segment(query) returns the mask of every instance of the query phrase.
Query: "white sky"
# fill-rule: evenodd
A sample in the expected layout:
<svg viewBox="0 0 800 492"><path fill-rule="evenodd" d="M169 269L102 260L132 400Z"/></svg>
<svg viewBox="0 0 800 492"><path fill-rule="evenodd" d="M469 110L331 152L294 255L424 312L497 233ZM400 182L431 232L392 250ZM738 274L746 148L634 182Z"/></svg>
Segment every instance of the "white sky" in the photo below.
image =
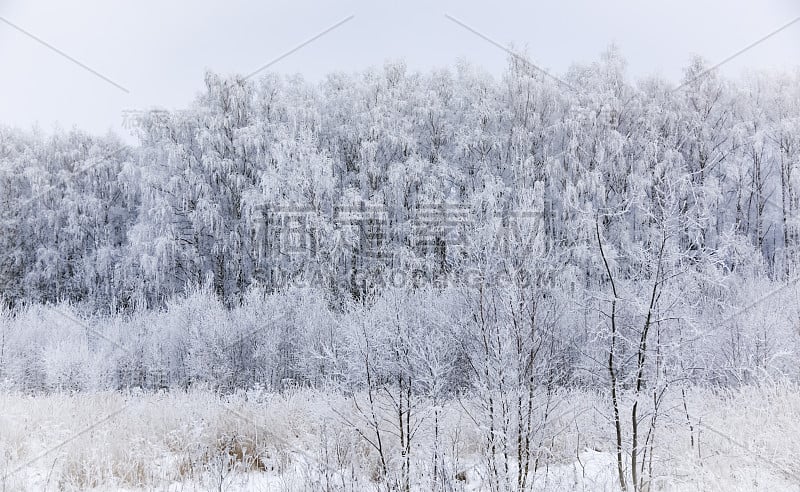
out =
<svg viewBox="0 0 800 492"><path fill-rule="evenodd" d="M628 61L630 74L636 77L656 73L677 81L691 54L702 54L711 64L717 63L800 16L800 3L796 0L674 0L667 2L632 0L595 0L507 2L409 0L402 2L339 1L335 2L210 0L84 0L79 2L20 0L0 0L0 16L47 42L129 90L127 94L0 21L0 124L29 127L37 122L43 128L78 126L96 133L121 129L123 109L160 107L184 107L202 87L204 70L248 74L353 13L355 18L272 66L271 71L302 74L313 81L336 69L351 72L403 57L411 68L424 69L452 65L460 56L496 75L506 66L506 53L443 17L446 12L500 43L525 47L532 60L555 73L561 73L572 63L594 61L610 42L617 42ZM727 64L723 71L735 74L747 68L786 69L800 64L800 21Z"/></svg>

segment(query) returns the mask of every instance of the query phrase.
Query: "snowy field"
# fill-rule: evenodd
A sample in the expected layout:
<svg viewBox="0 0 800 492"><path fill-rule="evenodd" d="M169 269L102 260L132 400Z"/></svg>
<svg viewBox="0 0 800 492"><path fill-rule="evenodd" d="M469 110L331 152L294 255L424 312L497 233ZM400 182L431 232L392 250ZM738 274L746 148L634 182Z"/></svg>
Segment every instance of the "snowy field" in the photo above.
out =
<svg viewBox="0 0 800 492"><path fill-rule="evenodd" d="M380 480L380 457L368 441L375 437L349 396L302 389L282 395L254 391L221 398L204 389L185 392L145 394L96 393L31 396L5 391L0 398L0 464L5 477L3 490L394 490L391 478ZM725 393L696 390L686 396L686 409L680 395L671 395L660 416L661 423L655 437L652 490L764 490L797 490L800 476L800 397L793 387L751 388ZM559 393L539 444L537 471L529 473L533 490L617 490L611 426L599 409L607 405L599 394L577 391ZM491 490L496 479L501 486L517 480L512 457L507 479L501 466L497 478L492 478L480 433L470 415L476 406L474 401L462 400L440 408L439 442L432 442L433 407L420 411L419 430L411 452L411 487L415 490ZM395 439L383 443L390 478L403 460ZM437 486L432 485L434 446L439 448ZM384 436L392 437L390 415L382 415ZM356 398L363 405L365 394Z"/></svg>

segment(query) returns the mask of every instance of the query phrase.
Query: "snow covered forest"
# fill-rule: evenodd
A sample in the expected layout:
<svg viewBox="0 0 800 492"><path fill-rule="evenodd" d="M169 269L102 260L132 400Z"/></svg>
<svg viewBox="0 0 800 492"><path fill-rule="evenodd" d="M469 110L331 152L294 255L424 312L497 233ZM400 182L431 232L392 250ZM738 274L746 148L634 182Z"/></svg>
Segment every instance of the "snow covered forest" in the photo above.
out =
<svg viewBox="0 0 800 492"><path fill-rule="evenodd" d="M40 450L17 445L25 406L76 405L74 398L147 401L167 419L147 425L144 415L126 425L158 442L63 459L51 483L47 462L23 479L64 488L160 486L201 475L203 487L234 488L230 473L286 473L293 481L259 486L298 490L638 490L736 488L773 490L800 484L800 399L800 71L725 78L698 59L689 63L681 86L656 77L630 80L623 57L612 47L595 63L573 66L559 81L512 57L500 79L462 62L447 70L414 72L398 61L357 74L333 73L318 83L272 74L257 79L207 74L204 89L187 109L130 111L125 121L139 143L72 130L48 133L0 127L0 423L0 473L10 473ZM190 418L209 398L266 421L255 434L212 414ZM170 473L151 463L162 448L185 460Z"/></svg>

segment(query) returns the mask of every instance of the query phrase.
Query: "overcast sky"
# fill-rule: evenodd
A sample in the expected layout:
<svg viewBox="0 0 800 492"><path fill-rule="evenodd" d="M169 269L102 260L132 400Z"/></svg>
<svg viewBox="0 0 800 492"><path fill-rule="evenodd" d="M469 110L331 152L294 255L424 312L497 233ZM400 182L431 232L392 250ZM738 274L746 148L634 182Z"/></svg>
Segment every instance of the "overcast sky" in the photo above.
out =
<svg viewBox="0 0 800 492"><path fill-rule="evenodd" d="M334 70L356 71L402 57L410 67L422 69L452 65L460 57L499 75L506 63L507 53L444 17L447 13L501 44L525 47L532 60L554 73L564 72L571 63L594 61L610 42L616 42L627 59L631 76L659 74L676 81L692 54L700 54L714 65L800 16L800 3L796 0L675 0L668 2L605 0L503 2L409 0L402 2L339 1L335 2L285 1L280 2L187 0L84 0L80 2L16 0L0 0L0 17L35 36L123 87L128 93L93 74L7 24L0 21L0 124L28 127L38 122L43 129L52 129L56 121L63 127L77 126L98 133L121 129L123 110L154 107L177 108L187 105L201 88L204 71L250 73L349 16L354 18L271 66L269 70L284 73L300 73L313 81ZM725 72L735 74L747 68L785 69L800 64L800 21L724 65Z"/></svg>

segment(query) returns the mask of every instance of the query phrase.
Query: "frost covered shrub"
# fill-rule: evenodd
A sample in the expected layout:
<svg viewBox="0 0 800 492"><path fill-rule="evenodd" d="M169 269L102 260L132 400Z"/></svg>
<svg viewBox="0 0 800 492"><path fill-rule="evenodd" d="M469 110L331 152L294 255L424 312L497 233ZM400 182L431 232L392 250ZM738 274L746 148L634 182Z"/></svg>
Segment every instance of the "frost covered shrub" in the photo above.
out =
<svg viewBox="0 0 800 492"><path fill-rule="evenodd" d="M490 372L502 369L511 378L513 367L535 369L534 385L580 386L593 389L603 382L602 371L579 369L603 360L604 345L592 342L598 335L589 331L593 318L570 304L567 294L556 292L538 304L537 324L531 325L517 306L525 292L506 286L495 287L481 299L473 287L422 287L411 290L391 288L366 300L349 302L334 309L323 289L292 287L275 292L252 288L239 306L226 307L207 286L172 299L164 308L106 315L86 316L77 305L29 306L4 311L0 319L0 379L4 387L33 391L83 391L104 389L157 391L202 385L226 393L255 388L282 391L297 387L334 387L350 391L366 388L368 368L373 386L407 384L417 394L444 400L501 381L493 376L485 380L486 357L483 335L491 334ZM729 385L751 384L766 380L797 380L800 371L794 361L799 350L800 289L761 279L745 283L698 281L685 286L703 292L704 309L675 311L682 319L663 323L661 335L675 338L658 347L663 360L695 368L686 376L696 383L708 382ZM776 291L773 296L721 325L718 321L733 305L744 304L758 292ZM540 347L534 366L519 358L517 340ZM532 325L534 338L527 336Z"/></svg>
<svg viewBox="0 0 800 492"><path fill-rule="evenodd" d="M46 380L45 384L48 389L58 391L77 391L89 389L98 381L91 372L92 362L87 346L79 340L56 340L48 343L42 350L43 365L46 373Z"/></svg>
<svg viewBox="0 0 800 492"><path fill-rule="evenodd" d="M2 354L0 372L11 387L28 390L35 391L48 389L48 370L45 357L45 344L52 339L54 332L58 332L57 338L65 338L69 334L51 325L55 321L52 317L48 320L47 311L42 307L26 307L4 317L0 324L3 331L2 336ZM71 354L65 354L65 358L72 358Z"/></svg>

